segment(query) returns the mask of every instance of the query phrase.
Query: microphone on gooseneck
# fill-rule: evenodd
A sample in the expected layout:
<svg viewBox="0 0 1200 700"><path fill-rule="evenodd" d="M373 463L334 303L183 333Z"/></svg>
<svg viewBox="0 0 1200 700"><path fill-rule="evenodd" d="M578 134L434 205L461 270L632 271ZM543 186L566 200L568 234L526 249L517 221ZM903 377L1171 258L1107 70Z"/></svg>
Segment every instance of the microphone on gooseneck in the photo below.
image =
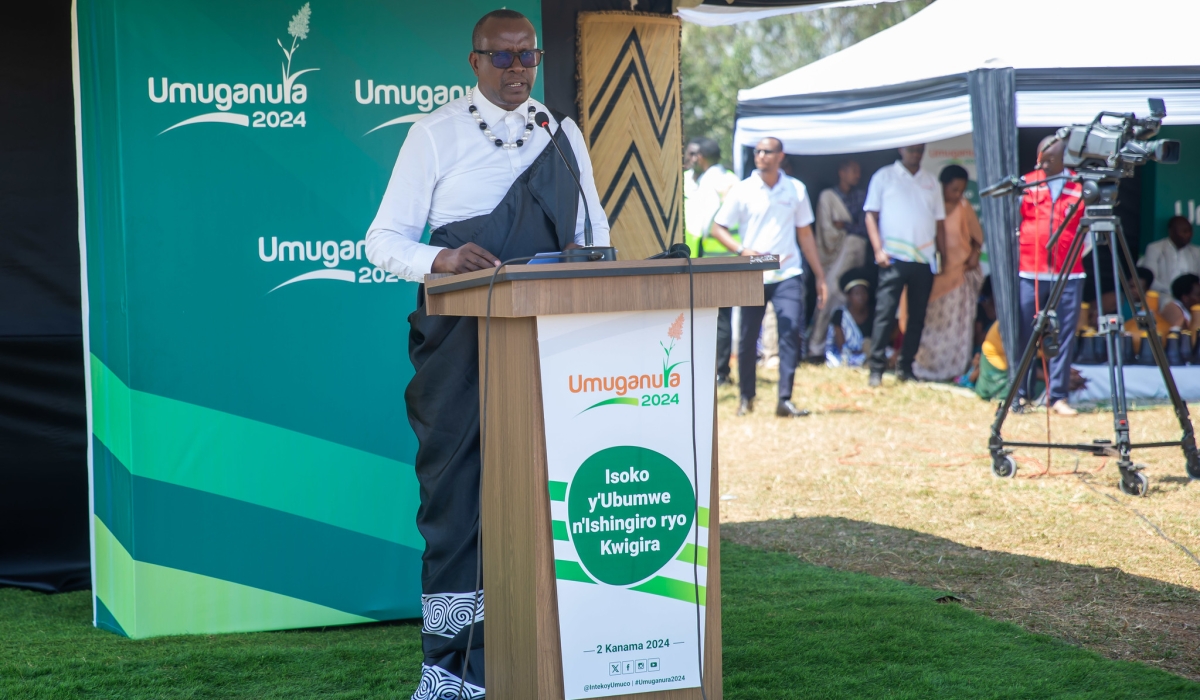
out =
<svg viewBox="0 0 1200 700"><path fill-rule="evenodd" d="M653 259L676 258L687 258L691 257L691 251L689 246L684 243L677 243L672 245L669 249L646 258L649 260Z"/></svg>
<svg viewBox="0 0 1200 700"><path fill-rule="evenodd" d="M535 124L545 129L549 136L552 143L562 159L573 179L584 205L585 212L584 233L584 239L585 247L593 247L593 237L589 206L578 178L555 139L549 125L549 118L547 114L539 111L535 114L534 119Z"/></svg>

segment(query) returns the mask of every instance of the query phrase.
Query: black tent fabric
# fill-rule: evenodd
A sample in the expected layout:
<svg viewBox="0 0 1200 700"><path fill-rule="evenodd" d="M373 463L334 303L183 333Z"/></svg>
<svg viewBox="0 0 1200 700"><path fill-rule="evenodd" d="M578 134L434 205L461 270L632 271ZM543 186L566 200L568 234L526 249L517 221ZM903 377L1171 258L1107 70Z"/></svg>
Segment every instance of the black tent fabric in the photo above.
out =
<svg viewBox="0 0 1200 700"><path fill-rule="evenodd" d="M89 552L87 448L83 363L70 30L70 1L28 4L0 25L0 218L0 585L16 585L49 592L83 589L89 587Z"/></svg>
<svg viewBox="0 0 1200 700"><path fill-rule="evenodd" d="M0 470L0 578L0 585L20 586L50 592L86 589L90 586L86 417L85 413L82 339L78 336L0 337L0 442L5 464Z"/></svg>
<svg viewBox="0 0 1200 700"><path fill-rule="evenodd" d="M1016 77L1013 68L973 70L968 76L968 86L972 108L973 137L979 184L983 187L1012 175L1018 175L1018 131L1016 121ZM994 235L988 246L990 274L1001 335L1009 363L1010 382L1014 377L1022 349L1018 344L1019 304L1016 285L1018 257L1016 230L1018 225L1018 203L1015 197L982 199L982 225Z"/></svg>

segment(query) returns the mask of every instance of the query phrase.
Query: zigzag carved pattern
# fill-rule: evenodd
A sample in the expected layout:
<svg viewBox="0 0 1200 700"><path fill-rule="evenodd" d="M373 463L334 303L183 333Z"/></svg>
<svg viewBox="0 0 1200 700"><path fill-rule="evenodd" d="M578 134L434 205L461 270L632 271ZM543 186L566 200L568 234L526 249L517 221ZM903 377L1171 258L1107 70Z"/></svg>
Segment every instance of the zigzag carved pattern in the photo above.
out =
<svg viewBox="0 0 1200 700"><path fill-rule="evenodd" d="M682 222L682 175L679 154L681 139L678 65L679 19L620 13L581 13L579 51L581 120L603 206L610 224L612 240L623 258L641 259L678 241Z"/></svg>
<svg viewBox="0 0 1200 700"><path fill-rule="evenodd" d="M663 99L659 100L645 57L645 52L635 27L630 32L600 89L589 107L589 121L593 117L611 82L632 48L635 52L611 95L605 104L603 112L595 122L589 145L594 145L631 79L635 82L647 115L652 117L651 124L658 143L662 146L675 111L676 103L672 100L675 78L673 71L664 92Z"/></svg>
<svg viewBox="0 0 1200 700"><path fill-rule="evenodd" d="M610 225L614 224L619 218L631 193L636 192L657 241L664 250L669 247L662 234L666 232L673 241L673 232L679 216L677 197L678 187L672 187L670 200L664 209L636 144L631 142L629 147L601 200L605 209L609 214ZM610 203L632 161L636 164L636 170L632 170L614 205L610 207ZM649 190L653 205L653 209L646 197L645 190Z"/></svg>

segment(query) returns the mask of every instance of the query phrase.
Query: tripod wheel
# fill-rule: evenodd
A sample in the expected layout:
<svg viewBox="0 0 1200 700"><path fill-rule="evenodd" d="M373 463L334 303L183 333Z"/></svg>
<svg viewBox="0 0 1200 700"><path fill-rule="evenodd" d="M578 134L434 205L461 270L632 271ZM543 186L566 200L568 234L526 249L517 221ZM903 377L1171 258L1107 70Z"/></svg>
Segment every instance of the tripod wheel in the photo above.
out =
<svg viewBox="0 0 1200 700"><path fill-rule="evenodd" d="M1001 478L1014 478L1017 472L1017 464L1011 455L1007 454L1004 454L993 457L992 471L995 476Z"/></svg>
<svg viewBox="0 0 1200 700"><path fill-rule="evenodd" d="M1120 490L1127 495L1140 497L1144 497L1148 494L1149 486L1149 480L1141 470L1133 471L1123 475L1119 483Z"/></svg>

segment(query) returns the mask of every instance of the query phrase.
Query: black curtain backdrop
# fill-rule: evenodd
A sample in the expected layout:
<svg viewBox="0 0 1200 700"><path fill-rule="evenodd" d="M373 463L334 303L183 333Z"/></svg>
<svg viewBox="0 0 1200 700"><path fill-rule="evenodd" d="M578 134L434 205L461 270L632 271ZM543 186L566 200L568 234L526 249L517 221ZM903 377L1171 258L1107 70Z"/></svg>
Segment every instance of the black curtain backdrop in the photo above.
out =
<svg viewBox="0 0 1200 700"><path fill-rule="evenodd" d="M49 592L82 589L89 587L88 475L80 293L69 1L25 5L0 24L0 275L0 585L16 585Z"/></svg>

